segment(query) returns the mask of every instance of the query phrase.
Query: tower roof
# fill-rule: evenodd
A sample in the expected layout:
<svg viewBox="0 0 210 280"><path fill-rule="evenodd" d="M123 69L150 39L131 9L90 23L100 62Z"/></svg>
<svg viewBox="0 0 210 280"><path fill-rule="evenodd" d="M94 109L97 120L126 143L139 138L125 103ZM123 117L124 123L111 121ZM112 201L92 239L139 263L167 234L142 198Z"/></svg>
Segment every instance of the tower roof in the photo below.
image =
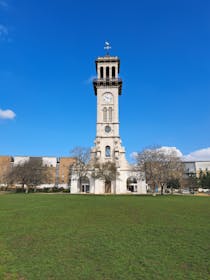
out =
<svg viewBox="0 0 210 280"><path fill-rule="evenodd" d="M119 63L118 64L118 73L120 69L120 61L119 57L115 56L105 55L106 56L99 57L95 60L96 66L96 71L97 69L97 64L100 63L115 62Z"/></svg>

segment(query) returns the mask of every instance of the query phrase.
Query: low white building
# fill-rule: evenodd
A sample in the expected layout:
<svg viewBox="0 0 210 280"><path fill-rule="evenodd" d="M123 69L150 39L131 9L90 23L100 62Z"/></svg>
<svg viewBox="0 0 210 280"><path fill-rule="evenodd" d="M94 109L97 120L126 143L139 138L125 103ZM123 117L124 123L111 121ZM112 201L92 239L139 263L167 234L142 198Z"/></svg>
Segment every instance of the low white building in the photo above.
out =
<svg viewBox="0 0 210 280"><path fill-rule="evenodd" d="M210 171L210 161L187 161L185 162L184 163L184 167L186 175L193 174L197 176L198 177L201 171L203 172Z"/></svg>

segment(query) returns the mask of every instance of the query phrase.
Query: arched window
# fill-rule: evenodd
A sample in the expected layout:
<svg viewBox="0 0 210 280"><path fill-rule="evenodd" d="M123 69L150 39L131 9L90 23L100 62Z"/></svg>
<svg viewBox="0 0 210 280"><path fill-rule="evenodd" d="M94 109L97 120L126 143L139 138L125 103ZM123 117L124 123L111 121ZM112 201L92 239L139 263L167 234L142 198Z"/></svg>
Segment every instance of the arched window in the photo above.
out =
<svg viewBox="0 0 210 280"><path fill-rule="evenodd" d="M106 78L109 79L109 67L106 67Z"/></svg>
<svg viewBox="0 0 210 280"><path fill-rule="evenodd" d="M107 122L107 109L108 108L104 107L103 112L103 121L106 122Z"/></svg>
<svg viewBox="0 0 210 280"><path fill-rule="evenodd" d="M112 70L112 78L115 78L115 67L113 65Z"/></svg>
<svg viewBox="0 0 210 280"><path fill-rule="evenodd" d="M104 78L104 74L103 67L100 67L100 78L103 79Z"/></svg>
<svg viewBox="0 0 210 280"><path fill-rule="evenodd" d="M112 122L112 109L113 108L109 107L109 122Z"/></svg>
<svg viewBox="0 0 210 280"><path fill-rule="evenodd" d="M110 146L106 146L105 151L105 155L106 157L110 157L111 153L111 151Z"/></svg>

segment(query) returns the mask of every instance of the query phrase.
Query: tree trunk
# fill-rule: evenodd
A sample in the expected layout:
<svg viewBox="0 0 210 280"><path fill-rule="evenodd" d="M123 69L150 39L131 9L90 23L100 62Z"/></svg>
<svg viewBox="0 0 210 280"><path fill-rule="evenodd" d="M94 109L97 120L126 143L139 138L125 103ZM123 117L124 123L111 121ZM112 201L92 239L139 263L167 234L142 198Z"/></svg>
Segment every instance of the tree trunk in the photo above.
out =
<svg viewBox="0 0 210 280"><path fill-rule="evenodd" d="M161 184L161 195L165 194L163 192L163 186L165 185Z"/></svg>

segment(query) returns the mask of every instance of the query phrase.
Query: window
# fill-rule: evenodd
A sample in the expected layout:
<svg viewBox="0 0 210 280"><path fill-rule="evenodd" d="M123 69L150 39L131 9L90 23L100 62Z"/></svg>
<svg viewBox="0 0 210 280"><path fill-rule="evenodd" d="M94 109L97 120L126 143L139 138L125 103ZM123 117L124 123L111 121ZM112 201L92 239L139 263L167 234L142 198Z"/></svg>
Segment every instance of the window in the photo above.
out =
<svg viewBox="0 0 210 280"><path fill-rule="evenodd" d="M109 126L105 126L105 132L107 133L111 132L111 127Z"/></svg>
<svg viewBox="0 0 210 280"><path fill-rule="evenodd" d="M111 151L110 146L106 146L105 151L105 155L106 157L110 157L111 153Z"/></svg>
<svg viewBox="0 0 210 280"><path fill-rule="evenodd" d="M106 67L106 78L109 79L109 67Z"/></svg>
<svg viewBox="0 0 210 280"><path fill-rule="evenodd" d="M112 78L115 78L115 67L112 67Z"/></svg>
<svg viewBox="0 0 210 280"><path fill-rule="evenodd" d="M100 78L103 79L104 78L104 74L103 67L100 67Z"/></svg>
<svg viewBox="0 0 210 280"><path fill-rule="evenodd" d="M107 121L112 122L112 109L113 108L109 107L109 120Z"/></svg>
<svg viewBox="0 0 210 280"><path fill-rule="evenodd" d="M103 112L103 121L106 122L107 122L107 109L108 108L104 107Z"/></svg>

